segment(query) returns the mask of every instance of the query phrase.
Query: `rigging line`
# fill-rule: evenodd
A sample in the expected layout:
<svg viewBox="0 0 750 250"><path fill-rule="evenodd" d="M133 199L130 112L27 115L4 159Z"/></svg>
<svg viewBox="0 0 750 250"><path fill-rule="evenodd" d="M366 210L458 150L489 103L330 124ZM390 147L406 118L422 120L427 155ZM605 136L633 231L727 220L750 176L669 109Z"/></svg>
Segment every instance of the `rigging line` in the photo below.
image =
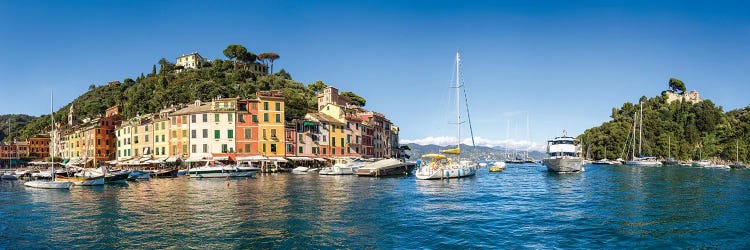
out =
<svg viewBox="0 0 750 250"><path fill-rule="evenodd" d="M474 148L476 147L473 134L473 130L470 117L469 109L468 96L467 98L466 88L464 87L463 91L464 93L466 106L467 114L467 118L469 125L470 133L472 140L472 145ZM463 86L463 83L462 84Z"/></svg>

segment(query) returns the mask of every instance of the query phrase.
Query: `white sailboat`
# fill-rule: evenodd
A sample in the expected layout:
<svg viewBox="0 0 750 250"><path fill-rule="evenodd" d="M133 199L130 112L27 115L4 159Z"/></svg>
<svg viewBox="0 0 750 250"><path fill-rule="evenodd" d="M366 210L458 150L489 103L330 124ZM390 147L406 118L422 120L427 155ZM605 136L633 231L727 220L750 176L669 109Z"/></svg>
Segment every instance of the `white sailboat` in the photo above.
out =
<svg viewBox="0 0 750 250"><path fill-rule="evenodd" d="M628 161L624 164L634 166L660 166L663 164L655 158L657 157L648 156L643 158L642 154L642 144L643 138L642 134L643 122L643 106L641 101L640 106L640 119L638 119L639 123L639 136L638 157L635 156L635 143L633 143L633 149L631 153L631 161ZM635 136L636 116L634 113L633 134L633 142L635 142Z"/></svg>
<svg viewBox="0 0 750 250"><path fill-rule="evenodd" d="M51 189L69 189L74 183L67 181L57 181L55 178L54 161L54 157L56 154L56 140L57 136L55 128L54 119L54 114L52 102L52 93L51 95L51 138L52 142L51 163L51 181L40 180L30 181L24 183L25 186L34 188Z"/></svg>
<svg viewBox="0 0 750 250"><path fill-rule="evenodd" d="M437 179L458 178L475 175L477 170L477 166L469 161L461 161L461 153L460 144L461 128L460 101L461 77L460 70L461 64L460 57L460 53L456 52L456 84L454 88L456 89L457 131L458 140L457 147L452 149L442 150L440 154L427 154L422 156L422 158L431 159L429 163L421 165L417 170L415 175L417 179L425 180L430 179ZM445 155L455 155L455 158L450 158Z"/></svg>

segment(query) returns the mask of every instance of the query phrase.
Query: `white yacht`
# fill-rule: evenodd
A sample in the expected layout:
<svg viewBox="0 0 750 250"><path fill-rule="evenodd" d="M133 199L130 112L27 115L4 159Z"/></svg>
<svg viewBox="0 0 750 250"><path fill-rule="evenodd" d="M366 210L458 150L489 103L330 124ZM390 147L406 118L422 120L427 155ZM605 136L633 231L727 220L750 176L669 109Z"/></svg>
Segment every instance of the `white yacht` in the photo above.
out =
<svg viewBox="0 0 750 250"><path fill-rule="evenodd" d="M335 164L333 166L324 168L319 171L319 175L351 175L355 174L358 169L368 163L359 159L347 158L339 158L334 160Z"/></svg>
<svg viewBox="0 0 750 250"><path fill-rule="evenodd" d="M416 171L415 175L417 179L425 180L428 179L437 179L458 178L475 175L477 170L477 165L466 161L461 162L461 153L460 144L461 130L460 95L460 91L462 87L460 68L461 64L460 54L456 52L456 73L455 92L456 90L457 132L458 142L456 148L441 151L442 154L426 154L421 158L432 159L429 163L421 165ZM450 158L445 155L453 155L456 157Z"/></svg>
<svg viewBox="0 0 750 250"><path fill-rule="evenodd" d="M206 164L202 167L188 169L189 176L192 178L215 178L238 177L251 177L260 170L259 168L250 166L243 166L221 165L217 164L212 166L210 163L212 161L206 161Z"/></svg>
<svg viewBox="0 0 750 250"><path fill-rule="evenodd" d="M563 131L563 136L554 138L553 140L548 140L547 150L548 158L543 160L543 165L546 166L549 172L575 172L584 171L583 162L583 158L581 158L581 147L575 144L575 138L567 136L567 132Z"/></svg>

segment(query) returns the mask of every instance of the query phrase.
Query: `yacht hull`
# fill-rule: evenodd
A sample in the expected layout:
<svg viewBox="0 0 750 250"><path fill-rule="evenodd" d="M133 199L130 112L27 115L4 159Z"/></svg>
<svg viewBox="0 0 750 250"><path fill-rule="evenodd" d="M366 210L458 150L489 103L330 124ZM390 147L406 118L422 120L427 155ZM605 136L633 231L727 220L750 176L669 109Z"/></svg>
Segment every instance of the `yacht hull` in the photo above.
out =
<svg viewBox="0 0 750 250"><path fill-rule="evenodd" d="M74 184L72 185L81 186L89 186L100 185L104 185L105 181L105 177L104 176L92 177L63 177L59 176L55 179L57 179L61 181L66 181L71 182Z"/></svg>
<svg viewBox="0 0 750 250"><path fill-rule="evenodd" d="M583 165L583 159L577 158L552 158L543 160L543 165L546 166L549 172L578 172L584 170Z"/></svg>
<svg viewBox="0 0 750 250"><path fill-rule="evenodd" d="M189 174L191 178L225 178L230 177L228 178L239 177L251 177L259 171L252 169L254 170L237 168L233 168L231 169L208 169L204 170L202 169L190 170Z"/></svg>
<svg viewBox="0 0 750 250"><path fill-rule="evenodd" d="M73 184L72 182L58 181L28 181L30 182L25 182L24 185L28 187L44 189L70 189L70 188Z"/></svg>
<svg viewBox="0 0 750 250"><path fill-rule="evenodd" d="M417 179L427 180L440 179L461 178L475 175L477 168L473 166L454 167L454 166L441 167L437 169L433 169L428 166L424 166L417 170L415 175Z"/></svg>

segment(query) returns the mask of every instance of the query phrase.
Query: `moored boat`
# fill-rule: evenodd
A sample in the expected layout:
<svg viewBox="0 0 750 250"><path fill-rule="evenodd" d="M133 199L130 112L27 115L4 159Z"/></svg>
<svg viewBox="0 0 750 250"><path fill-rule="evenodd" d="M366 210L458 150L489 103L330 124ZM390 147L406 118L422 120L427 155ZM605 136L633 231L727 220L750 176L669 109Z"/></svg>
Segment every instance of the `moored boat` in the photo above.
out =
<svg viewBox="0 0 750 250"><path fill-rule="evenodd" d="M504 162L502 161L498 161L494 163L491 166L488 171L491 172L501 172L505 170L507 166L508 165Z"/></svg>
<svg viewBox="0 0 750 250"><path fill-rule="evenodd" d="M578 172L584 170L583 163L583 158L580 157L581 151L580 146L575 146L575 138L567 136L567 132L563 131L563 136L556 137L552 140L548 141L547 150L548 158L544 159L543 162L549 172Z"/></svg>
<svg viewBox="0 0 750 250"><path fill-rule="evenodd" d="M56 155L57 135L54 125L54 112L52 106L52 94L51 97L51 126L52 128L50 133L52 149L50 154L51 158L50 164L51 168L49 171L49 175L50 181L43 180L39 180L29 181L24 183L25 186L33 188L48 189L69 189L74 183L67 181L62 181L56 180L55 175L55 164L54 159Z"/></svg>
<svg viewBox="0 0 750 250"><path fill-rule="evenodd" d="M251 177L261 169L254 167L243 167L228 165L210 165L210 161L206 161L206 165L202 167L194 168L189 169L189 176L192 178L206 178L247 177Z"/></svg>

